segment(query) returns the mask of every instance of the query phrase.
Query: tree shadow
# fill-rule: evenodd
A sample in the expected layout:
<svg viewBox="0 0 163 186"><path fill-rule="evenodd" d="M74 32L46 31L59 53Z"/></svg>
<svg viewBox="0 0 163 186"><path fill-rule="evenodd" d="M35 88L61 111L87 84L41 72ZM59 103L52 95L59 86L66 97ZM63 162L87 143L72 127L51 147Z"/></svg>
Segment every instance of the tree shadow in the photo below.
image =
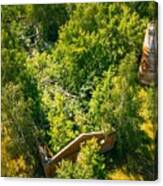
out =
<svg viewBox="0 0 163 186"><path fill-rule="evenodd" d="M157 138L156 140L152 140L144 131L141 130L137 131L136 138L139 138L139 144L135 145L134 147L135 147L133 151L128 151L121 153L119 153L118 142L117 140L115 147L106 155L106 162L108 169L107 171L110 172L119 168L123 169L124 173L125 173L130 176L130 175L134 175L134 179L139 179L139 175L140 176L145 180L151 181L157 179Z"/></svg>

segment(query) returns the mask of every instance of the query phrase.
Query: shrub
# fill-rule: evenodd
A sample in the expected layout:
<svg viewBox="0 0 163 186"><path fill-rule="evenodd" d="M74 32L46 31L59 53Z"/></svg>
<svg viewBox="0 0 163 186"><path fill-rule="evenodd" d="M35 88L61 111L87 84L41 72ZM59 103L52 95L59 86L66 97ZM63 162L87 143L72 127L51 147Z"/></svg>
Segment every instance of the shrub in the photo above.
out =
<svg viewBox="0 0 163 186"><path fill-rule="evenodd" d="M75 163L73 163L70 161L66 160L62 160L59 166L56 171L56 176L59 178L71 178L82 179L86 179L95 178L93 179L102 178L100 179L104 178L105 174L105 167L104 160L105 160L103 155L99 153L100 148L95 138L91 138L93 139L87 141L85 145L82 146L80 151L77 157L77 159Z"/></svg>

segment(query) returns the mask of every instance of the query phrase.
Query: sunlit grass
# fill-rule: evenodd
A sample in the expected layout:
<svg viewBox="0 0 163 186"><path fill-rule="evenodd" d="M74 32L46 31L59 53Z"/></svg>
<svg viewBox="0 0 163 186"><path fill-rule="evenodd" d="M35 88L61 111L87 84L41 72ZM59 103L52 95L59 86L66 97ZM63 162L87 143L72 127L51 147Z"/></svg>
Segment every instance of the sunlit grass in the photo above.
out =
<svg viewBox="0 0 163 186"><path fill-rule="evenodd" d="M109 173L107 177L107 179L116 180L143 180L143 177L140 175L135 175L127 173L127 171L125 171L125 167L124 166L119 168L118 168L110 172Z"/></svg>

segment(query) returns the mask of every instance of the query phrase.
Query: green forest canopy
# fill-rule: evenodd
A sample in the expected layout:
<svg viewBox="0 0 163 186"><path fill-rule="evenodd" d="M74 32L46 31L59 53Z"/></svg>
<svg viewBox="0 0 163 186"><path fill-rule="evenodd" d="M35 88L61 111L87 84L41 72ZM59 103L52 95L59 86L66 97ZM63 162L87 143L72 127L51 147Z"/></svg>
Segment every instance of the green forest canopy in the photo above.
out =
<svg viewBox="0 0 163 186"><path fill-rule="evenodd" d="M109 131L112 127L116 129L117 142L113 150L109 154L99 154L99 147L95 139L90 140L81 150L75 163L63 160L54 174L57 178L88 178L111 179L132 179L155 180L155 160L156 148L155 143L157 122L156 99L156 89L155 85L144 86L140 84L137 76L145 30L148 24L152 19L156 19L156 4L152 2L142 2L124 3L104 3L37 5L2 5L2 12L2 176L37 177L44 177L37 150L37 141L48 144L49 148L55 154L69 142L83 132L98 131Z"/></svg>

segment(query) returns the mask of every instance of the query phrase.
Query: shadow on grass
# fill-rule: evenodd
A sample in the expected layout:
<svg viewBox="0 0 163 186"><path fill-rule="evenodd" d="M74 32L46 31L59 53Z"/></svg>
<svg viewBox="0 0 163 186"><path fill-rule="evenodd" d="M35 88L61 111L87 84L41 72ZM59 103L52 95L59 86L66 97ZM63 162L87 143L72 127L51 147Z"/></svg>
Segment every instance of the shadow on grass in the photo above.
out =
<svg viewBox="0 0 163 186"><path fill-rule="evenodd" d="M131 175L135 179L140 180L140 176L143 180L148 180L148 181L157 179L157 140L155 140L155 141L148 137L148 136L144 131L138 130L137 133L136 137L139 138L139 144L136 145L133 151L124 151L121 153L119 153L118 142L116 144L114 149L113 147L113 150L106 154L106 160L107 168L108 176L109 174L109 172L115 171L120 169L128 176L129 180ZM112 178L113 177L109 176L107 178L112 179ZM117 176L116 180L117 179L122 179ZM127 146L124 148L127 149ZM126 178L127 177L123 178L126 179Z"/></svg>

